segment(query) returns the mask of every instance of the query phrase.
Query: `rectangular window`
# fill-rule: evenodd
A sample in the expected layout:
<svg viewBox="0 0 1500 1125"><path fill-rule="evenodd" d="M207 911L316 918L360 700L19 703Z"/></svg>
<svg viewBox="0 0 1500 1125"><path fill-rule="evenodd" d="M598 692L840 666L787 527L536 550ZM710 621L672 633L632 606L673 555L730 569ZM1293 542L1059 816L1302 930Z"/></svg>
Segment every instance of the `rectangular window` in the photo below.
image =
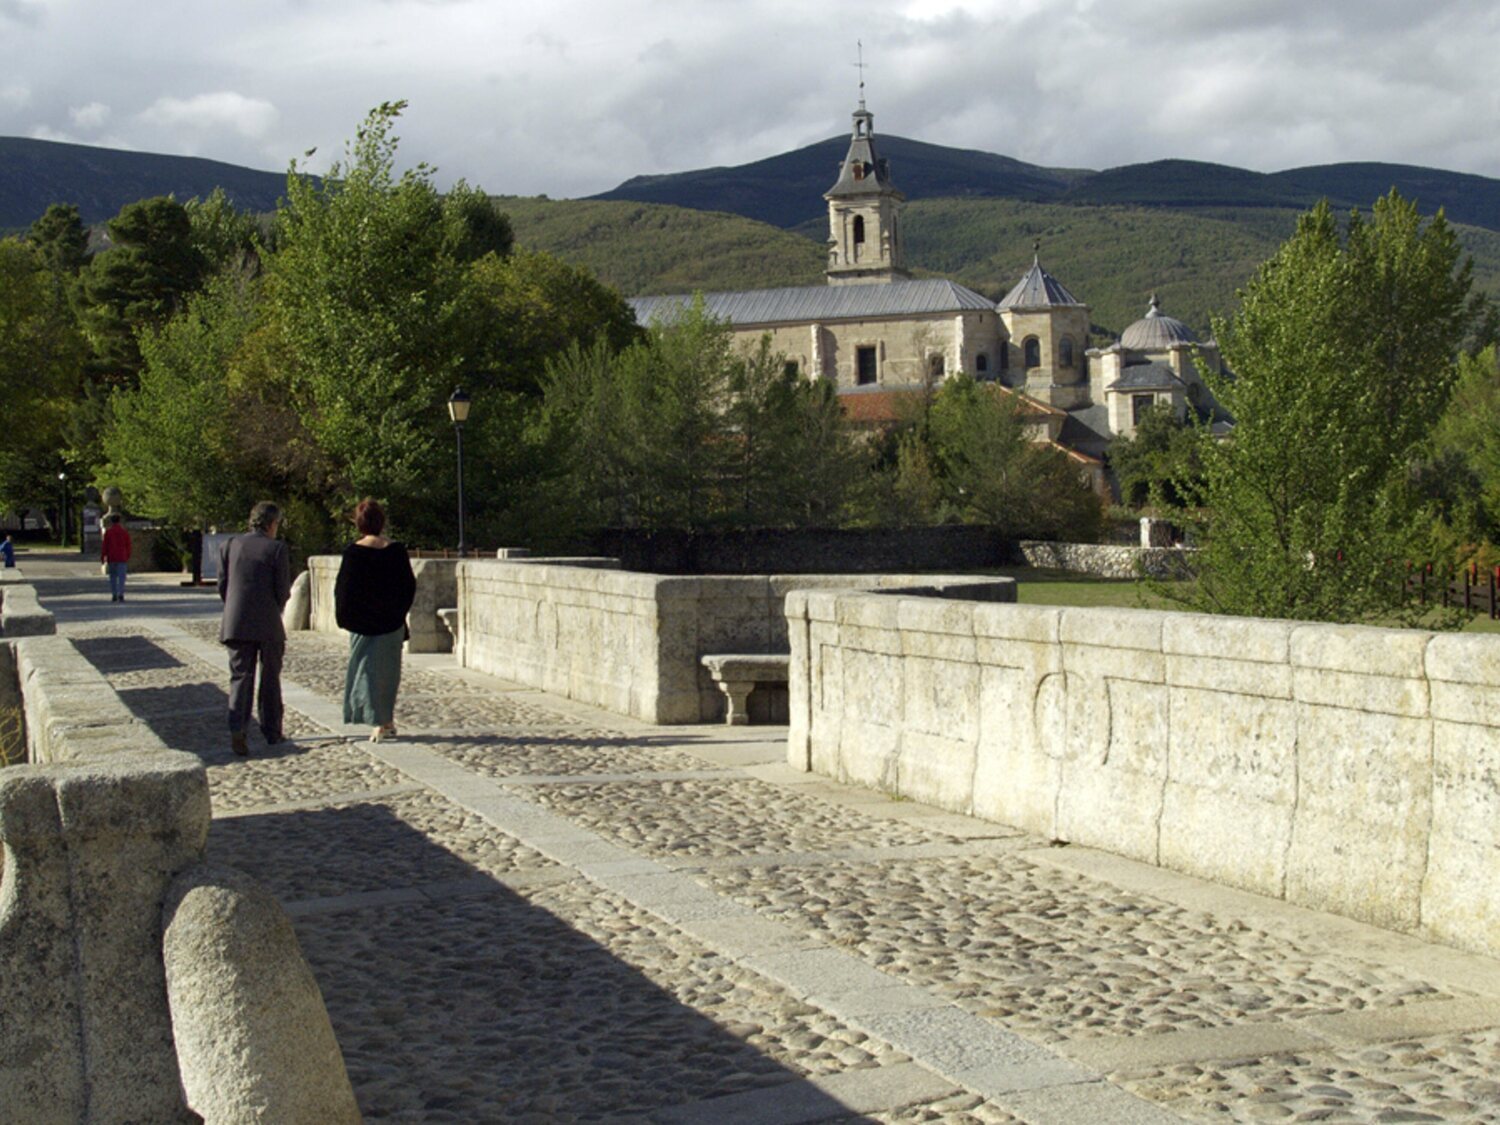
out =
<svg viewBox="0 0 1500 1125"><path fill-rule="evenodd" d="M858 385L874 384L877 380L877 349L873 346L859 346L856 351L856 381Z"/></svg>
<svg viewBox="0 0 1500 1125"><path fill-rule="evenodd" d="M787 360L784 363L783 375L789 380L795 379L800 375L799 362L796 360Z"/></svg>
<svg viewBox="0 0 1500 1125"><path fill-rule="evenodd" d="M1138 394L1132 396L1132 423L1135 427L1140 425L1145 414L1155 404L1155 396L1148 394Z"/></svg>

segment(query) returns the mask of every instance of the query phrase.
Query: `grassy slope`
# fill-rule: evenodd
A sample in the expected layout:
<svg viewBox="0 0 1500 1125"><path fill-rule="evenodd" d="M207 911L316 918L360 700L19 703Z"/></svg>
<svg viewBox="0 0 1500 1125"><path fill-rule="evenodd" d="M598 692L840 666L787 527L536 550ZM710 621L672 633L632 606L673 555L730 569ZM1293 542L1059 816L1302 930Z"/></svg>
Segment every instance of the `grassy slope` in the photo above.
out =
<svg viewBox="0 0 1500 1125"><path fill-rule="evenodd" d="M1042 238L1042 262L1080 299L1091 305L1094 323L1115 334L1144 313L1151 292L1159 292L1166 312L1187 322L1206 338L1210 313L1232 313L1236 291L1292 231L1297 211L1260 208L1206 208L1190 210L1027 203L1013 199L916 200L906 210L907 255L919 272L949 276L997 299L1005 293L1030 264L1033 238ZM823 280L822 222L805 224L794 233L733 215L630 202L503 197L498 202L511 214L520 246L545 250L591 269L603 280L629 295L816 284ZM1476 277L1486 291L1500 296L1500 232L1460 226L1460 236L1476 260Z"/></svg>
<svg viewBox="0 0 1500 1125"><path fill-rule="evenodd" d="M504 197L496 200L511 217L518 246L546 251L591 270L603 281L630 295L818 284L821 280L825 256L823 246L775 227L734 215L631 202Z"/></svg>

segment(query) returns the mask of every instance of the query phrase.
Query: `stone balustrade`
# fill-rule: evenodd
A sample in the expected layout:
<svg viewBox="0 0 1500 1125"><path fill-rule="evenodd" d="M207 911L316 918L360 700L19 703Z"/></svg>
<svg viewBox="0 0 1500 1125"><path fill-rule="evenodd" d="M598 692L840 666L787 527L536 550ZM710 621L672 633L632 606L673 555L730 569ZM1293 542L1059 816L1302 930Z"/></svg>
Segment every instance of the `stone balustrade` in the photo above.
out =
<svg viewBox="0 0 1500 1125"><path fill-rule="evenodd" d="M801 768L1260 893L1486 953L1500 955L1500 788L1500 642L1497 638L1121 609L1014 606L864 593L798 590L786 599L791 645L789 761Z"/></svg>

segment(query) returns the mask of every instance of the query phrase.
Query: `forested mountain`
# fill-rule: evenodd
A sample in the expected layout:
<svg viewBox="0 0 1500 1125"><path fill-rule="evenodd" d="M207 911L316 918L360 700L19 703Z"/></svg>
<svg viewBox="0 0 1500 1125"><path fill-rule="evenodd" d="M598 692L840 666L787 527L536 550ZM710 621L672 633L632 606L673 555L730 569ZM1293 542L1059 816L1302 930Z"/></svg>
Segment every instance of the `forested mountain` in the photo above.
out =
<svg viewBox="0 0 1500 1125"><path fill-rule="evenodd" d="M1004 295L1031 263L1033 239L1040 239L1043 264L1092 308L1092 321L1104 332L1116 334L1145 312L1151 292L1159 293L1166 311L1207 334L1210 314L1232 312L1236 291L1293 231L1298 210L1268 208L1204 208L1182 211L1160 208L1053 204L973 198L919 200L906 205L907 258L916 273L951 277L995 299ZM499 202L511 215L518 245L547 251L588 268L609 284L631 295L819 284L824 279L826 219L814 219L791 232L733 215L630 202L504 198ZM1458 234L1474 258L1480 287L1500 298L1500 232L1460 225Z"/></svg>
<svg viewBox="0 0 1500 1125"><path fill-rule="evenodd" d="M1143 313L1151 292L1159 292L1166 310L1206 334L1210 314L1232 312L1236 290L1292 231L1296 215L1326 193L1339 208L1368 206L1393 186L1431 211L1442 204L1474 259L1480 288L1500 297L1500 180L1402 165L1338 164L1264 174L1194 161L1168 160L1097 172L1042 168L993 154L880 136L879 144L909 202L906 209L907 261L916 273L946 275L998 299L1030 264L1033 239L1041 238L1043 263L1087 304L1100 331L1115 334ZM827 232L824 193L849 143L840 137L747 165L631 179L602 197L570 201L501 197L514 222L518 244L555 253L630 295L820 283L823 276ZM204 160L0 137L0 229L24 229L53 202L77 203L86 222L99 223L138 198L170 192L182 201L222 185L241 208L268 212L285 190L285 176Z"/></svg>
<svg viewBox="0 0 1500 1125"><path fill-rule="evenodd" d="M257 171L214 160L136 152L13 137L0 137L0 231L26 228L53 203L75 204L85 224L99 223L114 216L126 204L152 196L173 194L181 203L195 197L204 198L220 186L239 208L259 212L274 210L277 200L285 194L286 173Z"/></svg>
<svg viewBox="0 0 1500 1125"><path fill-rule="evenodd" d="M1104 171L1048 169L993 154L927 144L895 136L877 136L878 150L891 163L893 179L910 200L981 197L1076 204L1106 204L1177 209L1207 207L1306 209L1326 195L1337 208L1366 207L1394 187L1430 214L1443 207L1451 221L1500 230L1500 179L1398 164L1350 163L1308 167L1270 174L1197 161L1167 160L1124 166ZM848 147L848 137L837 137L770 158L741 165L630 179L595 198L672 204L702 210L725 211L791 228L824 215L823 193L831 186Z"/></svg>

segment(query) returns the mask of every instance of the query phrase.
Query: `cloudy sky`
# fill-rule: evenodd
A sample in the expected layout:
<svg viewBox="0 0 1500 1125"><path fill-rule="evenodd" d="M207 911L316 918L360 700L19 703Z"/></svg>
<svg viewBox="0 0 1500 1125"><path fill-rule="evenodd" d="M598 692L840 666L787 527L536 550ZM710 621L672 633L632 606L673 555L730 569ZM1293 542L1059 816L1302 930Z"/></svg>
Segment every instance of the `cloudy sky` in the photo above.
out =
<svg viewBox="0 0 1500 1125"><path fill-rule="evenodd" d="M371 107L387 99L410 101L400 128L402 161L433 163L444 186L461 177L493 193L575 196L606 190L631 175L743 163L845 132L857 93L856 40L863 41L868 102L879 132L994 152L1049 166L1101 168L1175 156L1270 171L1314 163L1373 159L1500 176L1500 4L1493 0L509 0L140 0L0 0L0 134L199 156L277 171L316 145L311 170L323 171Z"/></svg>

